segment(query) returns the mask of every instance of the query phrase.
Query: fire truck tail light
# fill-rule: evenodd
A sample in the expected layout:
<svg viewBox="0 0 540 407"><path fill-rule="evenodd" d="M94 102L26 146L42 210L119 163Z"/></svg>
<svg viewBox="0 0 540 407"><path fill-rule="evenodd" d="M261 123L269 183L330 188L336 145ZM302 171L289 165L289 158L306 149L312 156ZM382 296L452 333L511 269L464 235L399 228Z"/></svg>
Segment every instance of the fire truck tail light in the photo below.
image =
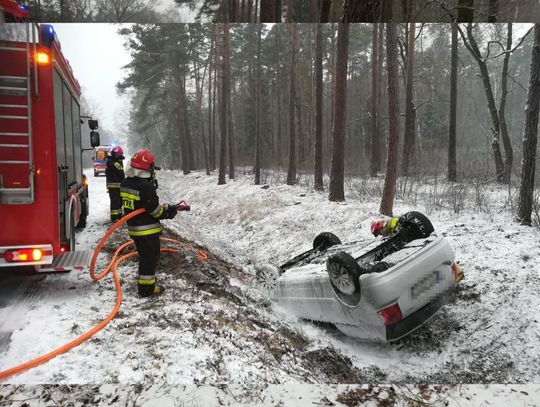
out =
<svg viewBox="0 0 540 407"><path fill-rule="evenodd" d="M7 251L4 253L4 257L7 262L21 262L38 261L43 258L43 250L35 248L37 249L23 249Z"/></svg>
<svg viewBox="0 0 540 407"><path fill-rule="evenodd" d="M38 261L42 259L43 255L43 253L41 249L33 249L32 252L32 258L34 261Z"/></svg>
<svg viewBox="0 0 540 407"><path fill-rule="evenodd" d="M44 52L37 52L36 57L37 63L41 65L46 65L50 64L50 55Z"/></svg>

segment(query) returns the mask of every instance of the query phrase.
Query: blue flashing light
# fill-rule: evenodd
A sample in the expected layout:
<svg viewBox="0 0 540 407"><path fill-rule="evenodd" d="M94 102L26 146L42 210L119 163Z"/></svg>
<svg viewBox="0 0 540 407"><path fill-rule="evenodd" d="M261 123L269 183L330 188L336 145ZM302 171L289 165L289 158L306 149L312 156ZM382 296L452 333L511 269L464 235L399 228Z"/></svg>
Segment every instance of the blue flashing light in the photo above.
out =
<svg viewBox="0 0 540 407"><path fill-rule="evenodd" d="M48 29L49 33L53 34L54 32L54 30L52 26L49 26Z"/></svg>
<svg viewBox="0 0 540 407"><path fill-rule="evenodd" d="M28 6L20 5L19 4L19 8L25 11L29 11L29 7Z"/></svg>

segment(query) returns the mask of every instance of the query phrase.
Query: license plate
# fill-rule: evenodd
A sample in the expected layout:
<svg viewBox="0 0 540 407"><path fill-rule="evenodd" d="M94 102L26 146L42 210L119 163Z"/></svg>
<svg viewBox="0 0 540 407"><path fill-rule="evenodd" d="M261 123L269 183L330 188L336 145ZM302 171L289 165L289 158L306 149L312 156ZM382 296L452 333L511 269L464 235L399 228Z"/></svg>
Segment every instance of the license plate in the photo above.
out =
<svg viewBox="0 0 540 407"><path fill-rule="evenodd" d="M437 269L430 274L423 277L411 287L411 299L415 299L428 290L436 284L440 283L440 273Z"/></svg>

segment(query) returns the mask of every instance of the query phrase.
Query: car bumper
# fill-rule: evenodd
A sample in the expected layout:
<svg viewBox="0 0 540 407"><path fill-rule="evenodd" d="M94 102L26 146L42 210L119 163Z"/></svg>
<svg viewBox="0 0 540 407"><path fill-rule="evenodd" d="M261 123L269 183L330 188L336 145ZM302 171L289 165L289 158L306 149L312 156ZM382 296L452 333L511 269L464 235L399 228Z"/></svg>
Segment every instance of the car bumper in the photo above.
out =
<svg viewBox="0 0 540 407"><path fill-rule="evenodd" d="M410 334L432 318L440 308L446 304L448 304L455 294L455 286L440 295L433 301L421 308L417 311L395 324L386 327L386 342L394 342Z"/></svg>

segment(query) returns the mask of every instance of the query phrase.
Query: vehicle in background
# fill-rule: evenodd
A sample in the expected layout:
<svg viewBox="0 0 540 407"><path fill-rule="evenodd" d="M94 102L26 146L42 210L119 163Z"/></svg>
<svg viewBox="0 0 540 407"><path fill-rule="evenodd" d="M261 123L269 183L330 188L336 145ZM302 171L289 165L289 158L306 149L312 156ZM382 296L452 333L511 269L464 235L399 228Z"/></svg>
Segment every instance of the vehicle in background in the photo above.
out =
<svg viewBox="0 0 540 407"><path fill-rule="evenodd" d="M105 175L106 165L107 156L108 156L113 147L111 144L106 146L98 146L94 147L94 151L92 159L93 163L94 177L96 177L101 174Z"/></svg>
<svg viewBox="0 0 540 407"><path fill-rule="evenodd" d="M36 25L28 23L10 25L10 29L0 30L0 136L0 218L2 222L2 232L0 236L0 267L31 266L40 271L60 271L83 266L88 263L89 252L75 252L75 227L85 227L89 209L88 185L82 170L80 99L81 89L68 62L62 53L60 44L51 25ZM99 133L90 131L91 146L99 145ZM97 120L87 120L91 130L97 129Z"/></svg>
<svg viewBox="0 0 540 407"><path fill-rule="evenodd" d="M400 233L384 241L361 241L344 244L332 233L322 233L315 238L312 249L297 256L280 267L268 266L260 267L257 273L257 281L267 292L272 300L295 316L305 319L333 323L344 334L362 339L383 342L393 342L411 333L434 316L437 311L452 299L457 283L462 279L461 269L454 260L454 254L446 239L435 234L430 221L425 233Z"/></svg>
<svg viewBox="0 0 540 407"><path fill-rule="evenodd" d="M0 24L4 23L17 22L29 22L30 18L28 7L20 4L13 0L0 0Z"/></svg>

